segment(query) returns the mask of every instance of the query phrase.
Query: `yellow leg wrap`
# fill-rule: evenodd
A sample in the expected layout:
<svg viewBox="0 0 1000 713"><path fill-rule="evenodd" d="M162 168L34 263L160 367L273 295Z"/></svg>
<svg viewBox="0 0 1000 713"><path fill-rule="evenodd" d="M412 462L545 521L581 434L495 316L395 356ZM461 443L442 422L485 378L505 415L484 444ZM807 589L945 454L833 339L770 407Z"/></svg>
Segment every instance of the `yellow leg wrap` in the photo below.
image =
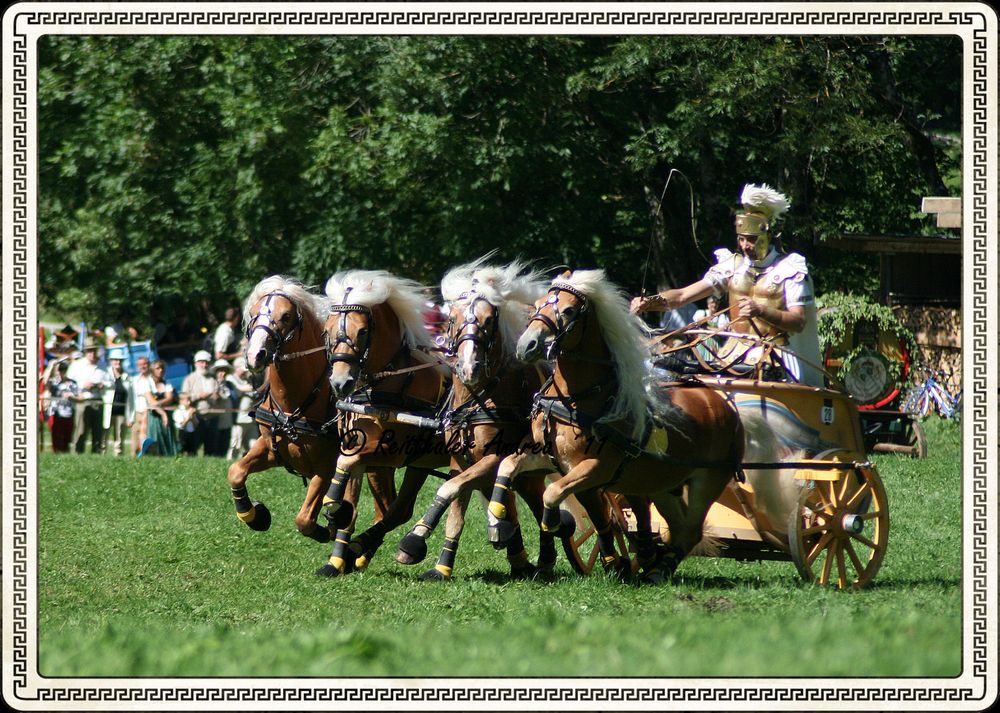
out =
<svg viewBox="0 0 1000 713"><path fill-rule="evenodd" d="M347 475L349 472L349 470L340 468L339 467L335 467L335 473L339 475Z"/></svg>
<svg viewBox="0 0 1000 713"><path fill-rule="evenodd" d="M326 506L331 503L337 502L328 496L324 494L323 501L323 506Z"/></svg>
<svg viewBox="0 0 1000 713"><path fill-rule="evenodd" d="M445 565L439 563L435 565L434 569L439 572L446 577L451 577L452 573L452 567Z"/></svg>
<svg viewBox="0 0 1000 713"><path fill-rule="evenodd" d="M498 519L506 519L507 513L507 509L504 504L495 501L491 501L488 506L488 511Z"/></svg>
<svg viewBox="0 0 1000 713"><path fill-rule="evenodd" d="M251 507L251 509L245 512L237 512L237 517L243 522L247 524L253 521L256 513L254 507Z"/></svg>
<svg viewBox="0 0 1000 713"><path fill-rule="evenodd" d="M612 564L616 561L617 557L613 555L609 555L607 556L602 556L601 560L603 565L607 566Z"/></svg>
<svg viewBox="0 0 1000 713"><path fill-rule="evenodd" d="M365 570L370 562L366 555L361 555L356 559L355 564L355 568L360 571Z"/></svg>

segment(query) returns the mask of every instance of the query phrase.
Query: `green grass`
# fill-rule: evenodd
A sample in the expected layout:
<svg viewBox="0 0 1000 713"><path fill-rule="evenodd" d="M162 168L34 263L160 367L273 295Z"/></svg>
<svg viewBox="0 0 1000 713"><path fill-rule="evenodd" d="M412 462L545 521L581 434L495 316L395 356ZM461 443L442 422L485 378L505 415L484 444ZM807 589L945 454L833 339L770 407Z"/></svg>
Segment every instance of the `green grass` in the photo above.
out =
<svg viewBox="0 0 1000 713"><path fill-rule="evenodd" d="M38 590L39 671L46 676L362 676L571 676L592 677L647 676L957 676L961 670L961 455L957 427L932 420L926 424L931 440L930 457L921 462L893 455L875 458L890 498L891 527L888 554L873 586L861 592L840 592L801 583L791 562L749 562L697 557L684 561L674 584L634 588L596 575L580 578L561 559L552 582L510 582L505 560L486 543L482 506L473 501L453 581L442 584L415 580L434 562L443 527L432 536L428 560L412 569L395 563L392 555L403 529L391 534L367 572L330 580L311 575L325 560L329 548L297 535L292 520L304 494L300 480L278 469L250 478L250 495L268 504L275 519L270 532L249 531L233 514L223 462L216 459L140 459L44 454L39 465ZM535 526L527 525L526 538L531 554L537 552ZM422 512L432 492L430 482L418 507ZM369 499L360 517L370 522Z"/></svg>

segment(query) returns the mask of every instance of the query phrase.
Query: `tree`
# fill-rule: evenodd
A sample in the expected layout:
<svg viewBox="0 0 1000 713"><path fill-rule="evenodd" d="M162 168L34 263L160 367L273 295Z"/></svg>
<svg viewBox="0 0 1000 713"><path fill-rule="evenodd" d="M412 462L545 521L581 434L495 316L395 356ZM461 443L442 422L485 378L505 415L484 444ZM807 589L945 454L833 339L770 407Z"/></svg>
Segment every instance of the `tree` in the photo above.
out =
<svg viewBox="0 0 1000 713"><path fill-rule="evenodd" d="M767 182L790 194L794 205L783 226L788 246L812 255L825 237L847 232L914 233L926 229L917 212L919 198L952 183L960 167L958 152L941 150L959 124L961 46L955 38L791 37L235 37L45 37L39 42L39 204L41 297L47 305L105 321L130 313L139 322L155 297L216 310L245 294L262 275L281 272L318 285L337 269L380 266L433 284L449 266L499 247L503 257L534 256L544 266L602 267L629 291L685 282L702 274L711 248L732 245L732 210L744 182ZM863 290L869 276L845 254L817 266L818 280Z"/></svg>

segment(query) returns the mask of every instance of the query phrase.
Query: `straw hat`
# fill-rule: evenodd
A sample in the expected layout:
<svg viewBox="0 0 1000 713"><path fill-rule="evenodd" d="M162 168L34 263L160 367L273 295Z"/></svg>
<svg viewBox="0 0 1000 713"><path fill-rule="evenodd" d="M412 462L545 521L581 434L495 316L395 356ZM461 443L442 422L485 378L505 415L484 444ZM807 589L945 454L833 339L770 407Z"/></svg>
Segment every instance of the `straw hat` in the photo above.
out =
<svg viewBox="0 0 1000 713"><path fill-rule="evenodd" d="M96 339L91 336L87 336L84 340L83 351L96 350L100 347Z"/></svg>
<svg viewBox="0 0 1000 713"><path fill-rule="evenodd" d="M213 363L211 367L211 371L216 372L214 371L223 370L227 373L232 373L232 367L227 360L220 358Z"/></svg>
<svg viewBox="0 0 1000 713"><path fill-rule="evenodd" d="M206 362L211 362L211 356L206 350L200 350L195 353L193 360L195 362L203 361Z"/></svg>

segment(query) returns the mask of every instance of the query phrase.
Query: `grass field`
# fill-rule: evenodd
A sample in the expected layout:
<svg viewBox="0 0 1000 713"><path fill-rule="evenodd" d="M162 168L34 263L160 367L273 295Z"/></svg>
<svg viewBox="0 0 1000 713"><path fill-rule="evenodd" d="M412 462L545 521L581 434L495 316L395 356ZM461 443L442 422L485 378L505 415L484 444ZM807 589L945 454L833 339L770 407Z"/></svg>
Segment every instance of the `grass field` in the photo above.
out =
<svg viewBox="0 0 1000 713"><path fill-rule="evenodd" d="M223 462L217 459L164 460L42 454L38 474L38 610L39 672L46 676L179 676L664 677L751 676L950 677L961 672L961 449L956 425L929 421L930 457L919 461L893 455L875 457L889 496L891 521L888 555L873 586L861 592L840 592L801 583L791 562L739 562L716 558L688 558L672 584L648 588L620 584L597 574L581 578L561 559L553 581L506 581L506 561L486 543L483 507L474 500L451 583L422 583L415 578L434 562L443 527L432 536L428 560L413 569L396 564L392 555L403 530L392 533L367 572L330 580L312 576L329 549L297 534L292 520L304 494L301 481L279 468L249 479L250 496L266 503L275 518L270 532L252 532L234 517ZM534 524L525 532L530 553L537 553ZM421 512L432 494L429 483L418 506ZM370 523L370 500L360 517Z"/></svg>

